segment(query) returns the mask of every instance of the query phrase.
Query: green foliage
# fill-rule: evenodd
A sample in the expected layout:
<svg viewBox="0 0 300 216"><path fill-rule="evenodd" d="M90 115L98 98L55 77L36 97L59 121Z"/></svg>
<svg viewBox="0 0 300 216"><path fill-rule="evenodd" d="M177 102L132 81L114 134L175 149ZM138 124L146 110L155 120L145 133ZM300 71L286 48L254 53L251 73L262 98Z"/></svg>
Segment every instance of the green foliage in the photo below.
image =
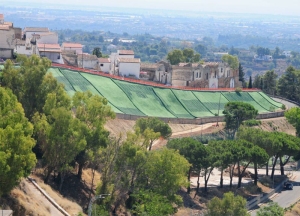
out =
<svg viewBox="0 0 300 216"><path fill-rule="evenodd" d="M241 102L229 102L225 105L223 113L225 118L225 120L224 118L226 124L225 129L228 133L231 139L232 138L233 138L241 123L245 120L249 119L253 119L257 116L258 112L253 106L247 103Z"/></svg>
<svg viewBox="0 0 300 216"><path fill-rule="evenodd" d="M236 87L238 88L235 88L235 92L238 93L242 92L242 89L240 87Z"/></svg>
<svg viewBox="0 0 300 216"><path fill-rule="evenodd" d="M186 48L182 50L176 49L172 50L174 51L169 52L167 56L167 60L169 60L172 65L175 65L180 63L181 62L199 62L200 60L200 54L195 52L194 50L189 48Z"/></svg>
<svg viewBox="0 0 300 216"><path fill-rule="evenodd" d="M234 70L239 68L239 61L237 56L233 56L228 54L222 56L222 61L227 63L233 70L234 68Z"/></svg>
<svg viewBox="0 0 300 216"><path fill-rule="evenodd" d="M151 150L153 142L161 136L165 138L171 137L172 131L168 124L155 117L149 117L147 118L139 118L136 122L135 126L134 127L137 134L141 133L145 140L144 142L145 146Z"/></svg>
<svg viewBox="0 0 300 216"><path fill-rule="evenodd" d="M239 74L239 82L240 80L243 84L245 81L244 75L245 76L244 70L240 62L239 64L239 68L238 66Z"/></svg>
<svg viewBox="0 0 300 216"><path fill-rule="evenodd" d="M132 195L134 199L134 204L131 212L137 215L145 215L154 216L161 215L161 216L165 215L169 215L173 214L175 210L172 205L168 200L167 198L159 194L151 192L152 191L146 190L141 190Z"/></svg>
<svg viewBox="0 0 300 216"><path fill-rule="evenodd" d="M271 71L267 71L263 76L263 91L267 93L267 94L271 94L274 95L276 90L276 84L277 84L276 80L278 76L274 71L275 70L269 70Z"/></svg>
<svg viewBox="0 0 300 216"><path fill-rule="evenodd" d="M211 200L209 201L208 206L208 211L207 215L210 216L250 216L247 212L246 205L246 201L243 197L239 196L234 196L233 192L227 192L229 193L225 193L223 198L221 199L217 197L215 197Z"/></svg>
<svg viewBox="0 0 300 216"><path fill-rule="evenodd" d="M293 125L295 127L296 131L296 134L299 138L300 136L300 108L296 107L294 107L285 112L285 116L289 123Z"/></svg>
<svg viewBox="0 0 300 216"><path fill-rule="evenodd" d="M92 54L97 56L98 58L102 57L102 53L100 48L99 47L95 47L97 48L94 48Z"/></svg>
<svg viewBox="0 0 300 216"><path fill-rule="evenodd" d="M10 88L17 97L19 102L21 102L25 112L27 118L31 119L36 111L41 112L43 108L47 92L43 91L43 79L46 74L48 69L51 65L51 61L46 58L41 58L35 55L28 57L22 55L18 55L17 62L20 63L20 67L16 68L10 60L6 61L3 72L3 78L2 82L4 86Z"/></svg>
<svg viewBox="0 0 300 216"><path fill-rule="evenodd" d="M249 89L253 88L252 87L252 76L250 76L248 86Z"/></svg>
<svg viewBox="0 0 300 216"><path fill-rule="evenodd" d="M10 90L0 87L0 171L1 175L0 182L0 196L9 192L12 188L18 184L19 180L23 177L27 177L30 173L31 169L35 166L36 158L32 150L35 144L35 140L31 138L33 131L33 127L26 117L25 119L24 111L21 104L17 100L16 96Z"/></svg>
<svg viewBox="0 0 300 216"><path fill-rule="evenodd" d="M284 209L281 207L275 202L272 202L268 204L268 205L261 208L259 210L257 213L257 216L284 216Z"/></svg>
<svg viewBox="0 0 300 216"><path fill-rule="evenodd" d="M300 90L298 87L300 84L300 70L296 70L295 68L290 66L291 67L288 67L285 73L279 78L278 83L278 94L283 97L297 102L300 102Z"/></svg>
<svg viewBox="0 0 300 216"><path fill-rule="evenodd" d="M249 119L251 120L245 120L242 124L248 127L251 127L261 125L261 121L259 120L253 119Z"/></svg>

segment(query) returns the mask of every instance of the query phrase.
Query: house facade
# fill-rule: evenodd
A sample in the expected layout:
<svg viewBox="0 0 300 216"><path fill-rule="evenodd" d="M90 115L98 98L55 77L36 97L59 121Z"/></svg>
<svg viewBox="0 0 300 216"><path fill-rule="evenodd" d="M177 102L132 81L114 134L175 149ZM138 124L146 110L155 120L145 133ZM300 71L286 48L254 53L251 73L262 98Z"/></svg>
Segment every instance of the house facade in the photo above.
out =
<svg viewBox="0 0 300 216"><path fill-rule="evenodd" d="M16 40L21 38L21 28L17 28L13 27L13 23L4 21L4 15L2 14L0 14L0 58L8 59L13 58L13 53L15 48L16 42Z"/></svg>
<svg viewBox="0 0 300 216"><path fill-rule="evenodd" d="M83 68L98 70L98 66L99 62L97 57L96 55L92 55L84 53L82 54L78 54L77 57L78 67Z"/></svg>
<svg viewBox="0 0 300 216"><path fill-rule="evenodd" d="M203 64L197 63L181 63L177 65L172 65L167 62L162 61L155 64L156 65L154 78L150 80L168 85L177 86L187 86L199 88L233 88L240 87L243 85L239 80L238 70L234 70L230 68L228 64L221 62L208 62ZM142 64L141 71L147 71L147 68ZM151 73L153 73L154 69L154 64L151 68ZM148 71L150 74L150 69Z"/></svg>
<svg viewBox="0 0 300 216"><path fill-rule="evenodd" d="M111 73L111 62L109 58L100 58L98 59L99 63L99 69L104 72L107 73Z"/></svg>
<svg viewBox="0 0 300 216"><path fill-rule="evenodd" d="M52 61L52 62L56 63L63 64L63 60L61 54L61 49L59 44L38 44L37 47L37 54L41 56L41 57L45 57Z"/></svg>
<svg viewBox="0 0 300 216"><path fill-rule="evenodd" d="M120 76L132 77L139 78L140 76L140 59L138 58L118 58L117 61L117 65L116 65L119 77Z"/></svg>
<svg viewBox="0 0 300 216"><path fill-rule="evenodd" d="M27 38L32 38L34 34L39 34L46 33L50 32L49 28L45 27L25 27L23 31L23 39L25 40Z"/></svg>
<svg viewBox="0 0 300 216"><path fill-rule="evenodd" d="M65 42L63 43L62 44L62 50L71 50L76 52L76 54L81 54L83 53L82 48L83 50L83 45L79 43L73 43Z"/></svg>

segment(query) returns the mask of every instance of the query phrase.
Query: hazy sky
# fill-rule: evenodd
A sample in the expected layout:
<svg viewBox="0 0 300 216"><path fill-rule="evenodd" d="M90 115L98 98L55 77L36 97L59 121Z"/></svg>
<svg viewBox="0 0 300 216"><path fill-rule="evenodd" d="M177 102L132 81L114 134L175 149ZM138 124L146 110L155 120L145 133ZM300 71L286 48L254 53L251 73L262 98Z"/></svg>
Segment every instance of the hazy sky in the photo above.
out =
<svg viewBox="0 0 300 216"><path fill-rule="evenodd" d="M52 1L45 1L60 4L80 5L85 4L89 6L95 6L99 7L103 6L114 7L145 8L158 9L185 10L203 11L212 12L226 12L249 13L270 14L293 15L300 15L300 0L83 0L50 0ZM40 2L40 0L16 0L22 2Z"/></svg>

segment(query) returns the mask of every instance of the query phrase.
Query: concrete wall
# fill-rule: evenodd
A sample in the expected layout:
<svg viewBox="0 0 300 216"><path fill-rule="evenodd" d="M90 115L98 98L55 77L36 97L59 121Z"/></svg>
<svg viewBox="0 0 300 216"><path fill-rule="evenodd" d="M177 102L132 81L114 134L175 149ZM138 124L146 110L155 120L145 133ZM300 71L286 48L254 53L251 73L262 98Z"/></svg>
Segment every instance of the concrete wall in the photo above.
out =
<svg viewBox="0 0 300 216"><path fill-rule="evenodd" d="M119 65L119 74L122 76L126 76L133 75L137 78L139 78L140 70L140 63L126 63L120 62Z"/></svg>
<svg viewBox="0 0 300 216"><path fill-rule="evenodd" d="M41 38L39 39L37 39L37 43L42 44L58 44L58 37L57 33L52 33L54 34L45 35L41 35Z"/></svg>
<svg viewBox="0 0 300 216"><path fill-rule="evenodd" d="M4 49L0 48L0 58L9 59L13 57L13 49Z"/></svg>
<svg viewBox="0 0 300 216"><path fill-rule="evenodd" d="M0 30L0 48L7 49L12 49L12 51L15 47L15 32L13 28L8 29L10 30Z"/></svg>
<svg viewBox="0 0 300 216"><path fill-rule="evenodd" d="M33 54L34 54L33 47L33 45L32 47L30 43L30 45L27 50L27 47L24 45L17 45L15 48L15 52L19 54L23 54L29 56Z"/></svg>
<svg viewBox="0 0 300 216"><path fill-rule="evenodd" d="M108 63L101 63L99 62L101 72L102 71L108 73L110 73L111 69L111 63L110 62Z"/></svg>
<svg viewBox="0 0 300 216"><path fill-rule="evenodd" d="M182 124L197 124L197 125L201 124L218 122L222 122L224 118L223 116L217 117L219 116L214 116L210 117L206 117L193 119L175 118L158 118L167 123ZM281 112L276 112L259 114L256 119L264 119L280 117L284 116L284 111L279 111ZM140 118L144 118L141 116L132 115L124 114L118 114L119 113L116 114L117 118L128 120L136 120Z"/></svg>

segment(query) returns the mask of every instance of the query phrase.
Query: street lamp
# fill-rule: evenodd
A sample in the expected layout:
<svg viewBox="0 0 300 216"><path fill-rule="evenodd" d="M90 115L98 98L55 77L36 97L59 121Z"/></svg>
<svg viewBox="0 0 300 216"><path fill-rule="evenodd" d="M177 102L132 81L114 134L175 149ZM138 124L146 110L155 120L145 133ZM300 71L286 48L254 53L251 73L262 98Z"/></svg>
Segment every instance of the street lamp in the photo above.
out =
<svg viewBox="0 0 300 216"><path fill-rule="evenodd" d="M98 199L104 199L105 197L111 195L109 194L101 194L99 195L98 195L92 198L89 203L88 210L88 216L92 216L92 208L93 202L97 200Z"/></svg>

